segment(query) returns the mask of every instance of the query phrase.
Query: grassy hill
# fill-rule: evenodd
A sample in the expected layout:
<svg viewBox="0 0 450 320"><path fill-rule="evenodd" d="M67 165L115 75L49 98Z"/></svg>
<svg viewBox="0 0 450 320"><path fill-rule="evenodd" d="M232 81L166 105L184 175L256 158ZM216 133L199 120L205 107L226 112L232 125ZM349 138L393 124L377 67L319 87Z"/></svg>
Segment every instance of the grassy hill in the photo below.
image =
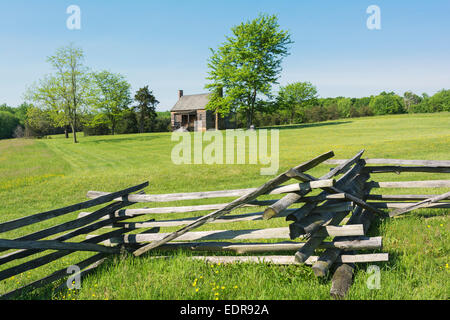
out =
<svg viewBox="0 0 450 320"><path fill-rule="evenodd" d="M38 140L0 140L0 222L86 200L87 190L114 191L146 181L151 182L145 193L165 193L230 189L256 187L268 180L271 176L260 176L260 168L264 165L174 165L171 160L171 151L176 142L172 142L170 133L86 137L80 137L80 144L75 144L61 136ZM155 261L147 257L110 261L83 281L81 290L70 293L55 294L52 286L34 292L25 298L98 299L328 299L331 282L327 279L316 279L309 267L290 266L286 267L248 264L210 267L200 262L187 261L182 252L170 261ZM347 158L364 148L366 158L388 158L450 160L450 113L387 116L341 120L304 125L280 127L280 172L332 149L339 159ZM447 210L420 210L401 219L384 221L372 227L370 235L383 235L385 252L390 252L390 262L377 264L381 267L381 290L367 290L367 265L359 265L349 299L449 299L449 290L450 222ZM45 266L31 272L0 282L0 294L76 261L88 254L75 253L69 256L63 261ZM378 181L450 179L450 175L415 173L405 173L400 175L379 174L374 178ZM258 223L258 226L287 226L283 218ZM318 177L328 171L330 165L321 165L309 172ZM412 192L430 194L448 190L418 189ZM239 223L235 228L255 228L255 224ZM220 229L224 225L203 226L201 230ZM54 224L54 221L39 223L38 228ZM12 238L22 235L16 232L1 237ZM76 217L77 212L64 217L61 221ZM193 201L183 201L185 205L200 203ZM393 195L402 191L391 189ZM30 232L35 229L30 228L22 232ZM218 203L216 198L209 203Z"/></svg>

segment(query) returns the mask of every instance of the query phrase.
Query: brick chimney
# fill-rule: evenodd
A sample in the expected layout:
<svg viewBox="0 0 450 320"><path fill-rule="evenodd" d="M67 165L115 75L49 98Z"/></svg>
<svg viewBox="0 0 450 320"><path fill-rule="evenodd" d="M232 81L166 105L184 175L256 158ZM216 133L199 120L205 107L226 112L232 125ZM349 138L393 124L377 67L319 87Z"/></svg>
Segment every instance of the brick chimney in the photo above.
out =
<svg viewBox="0 0 450 320"><path fill-rule="evenodd" d="M179 100L183 95L183 90L178 90L178 94Z"/></svg>

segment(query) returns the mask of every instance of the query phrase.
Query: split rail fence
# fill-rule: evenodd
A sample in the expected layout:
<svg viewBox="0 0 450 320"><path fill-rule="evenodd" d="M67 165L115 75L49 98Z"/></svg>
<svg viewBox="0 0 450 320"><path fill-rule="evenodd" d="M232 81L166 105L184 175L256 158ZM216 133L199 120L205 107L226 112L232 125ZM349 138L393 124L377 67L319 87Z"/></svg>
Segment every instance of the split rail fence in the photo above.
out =
<svg viewBox="0 0 450 320"><path fill-rule="evenodd" d="M352 283L355 263L388 262L388 253L379 252L382 248L382 237L367 237L367 232L375 219L398 216L407 212L422 208L450 208L450 193L427 195L414 194L402 195L390 195L372 194L372 190L390 188L450 188L450 180L409 181L397 182L378 182L371 180L371 176L380 173L420 172L431 173L450 173L450 161L435 161L380 159L362 159L363 150L350 159L342 160L330 160L335 154L330 151L288 170L257 188L215 191L165 194L142 194L142 189L148 186L148 182L113 193L89 191L87 195L91 199L82 203L21 218L0 224L0 234L26 227L39 222L100 205L108 204L93 212L81 212L77 218L15 239L0 239L0 251L7 252L0 257L0 266L22 259L26 261L0 269L0 281L42 266L64 257L75 251L93 251L94 255L75 264L82 270L80 276L93 270L110 256L127 251L139 256L149 251L157 252L154 258L169 257L164 251L187 250L200 253L190 257L212 263L256 262L275 264L302 264L311 265L315 275L322 277L333 271L331 293L334 298L344 298ZM200 231L194 230L206 224L227 224L275 219L283 218L289 223L285 227L250 229L225 228L221 230ZM1 298L8 299L67 277L67 267L45 277L3 294ZM125 208L135 203L160 203L178 201L210 199L215 198L236 198L233 202L184 206L164 206L148 208ZM125 221L141 217L147 217L194 212L200 214L194 217L170 218L161 220ZM304 172L324 163L337 165L326 174L318 178ZM245 207L255 208L255 212L230 214L234 210ZM67 241L84 234L86 239L79 242ZM159 232L166 227L180 228L174 232ZM278 199L268 200L257 199L267 195L273 195ZM290 180L295 180L294 184L284 184ZM220 255L221 251L235 254ZM211 212L202 216L200 212ZM101 234L93 235L98 230Z"/></svg>

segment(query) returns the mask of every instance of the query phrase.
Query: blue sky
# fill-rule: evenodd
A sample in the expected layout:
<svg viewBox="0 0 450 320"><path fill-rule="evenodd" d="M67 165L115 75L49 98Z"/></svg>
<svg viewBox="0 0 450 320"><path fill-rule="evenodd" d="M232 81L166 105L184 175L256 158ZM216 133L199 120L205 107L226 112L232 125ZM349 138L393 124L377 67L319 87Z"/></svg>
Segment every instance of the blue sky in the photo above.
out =
<svg viewBox="0 0 450 320"><path fill-rule="evenodd" d="M366 96L387 90L402 94L407 90L431 94L443 88L450 88L450 1L382 1L378 0L366 1L234 0L223 1L189 0L130 1L104 0L42 0L38 1L0 0L0 102L15 106L21 103L26 88L51 70L45 59L58 48L73 42L85 51L85 64L94 70L108 70L123 74L132 86L133 91L148 84L160 102L158 110L169 110L176 102L178 89L183 89L186 94L203 93L206 82L209 48L216 48L224 41L232 26L256 17L259 13L278 14L280 27L289 30L295 43L291 46L290 55L283 61L283 71L279 80L281 85L298 81L309 81L316 85L321 97L346 96L355 97ZM81 30L70 30L66 27L67 7L73 4L81 8ZM381 30L370 30L365 26L369 15L365 11L370 4L381 8Z"/></svg>

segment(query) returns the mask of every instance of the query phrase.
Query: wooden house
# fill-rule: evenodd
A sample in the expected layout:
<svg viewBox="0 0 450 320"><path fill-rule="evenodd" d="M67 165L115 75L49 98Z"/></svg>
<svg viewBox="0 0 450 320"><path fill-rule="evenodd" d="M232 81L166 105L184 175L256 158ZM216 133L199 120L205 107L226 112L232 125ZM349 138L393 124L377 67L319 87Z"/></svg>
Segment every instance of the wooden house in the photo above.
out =
<svg viewBox="0 0 450 320"><path fill-rule="evenodd" d="M215 129L215 121L216 121L214 112L205 109L210 97L209 93L204 94L184 95L183 90L179 90L178 99L177 103L174 106L171 111L171 121L173 130L202 131L213 129ZM219 117L219 129L226 129L230 126L228 117L222 118Z"/></svg>

